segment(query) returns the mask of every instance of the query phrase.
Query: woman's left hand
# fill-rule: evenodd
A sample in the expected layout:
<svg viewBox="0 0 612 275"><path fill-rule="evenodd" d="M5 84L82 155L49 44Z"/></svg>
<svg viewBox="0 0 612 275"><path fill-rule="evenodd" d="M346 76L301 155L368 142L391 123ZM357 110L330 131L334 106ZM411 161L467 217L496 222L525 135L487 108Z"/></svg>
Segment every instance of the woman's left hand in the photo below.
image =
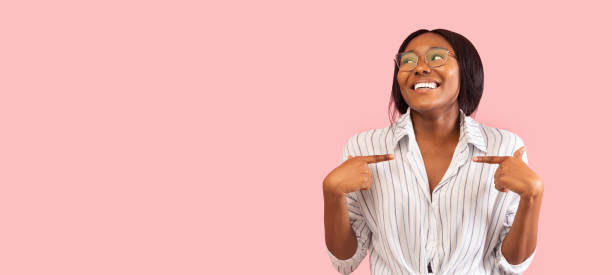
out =
<svg viewBox="0 0 612 275"><path fill-rule="evenodd" d="M494 175L494 180L495 188L502 192L510 190L518 194L523 198L531 198L541 196L543 192L543 185L538 175L533 170L532 171L522 159L522 155L526 150L526 146L523 146L514 152L513 156L478 156L473 158L473 161L477 162L493 164L500 164Z"/></svg>

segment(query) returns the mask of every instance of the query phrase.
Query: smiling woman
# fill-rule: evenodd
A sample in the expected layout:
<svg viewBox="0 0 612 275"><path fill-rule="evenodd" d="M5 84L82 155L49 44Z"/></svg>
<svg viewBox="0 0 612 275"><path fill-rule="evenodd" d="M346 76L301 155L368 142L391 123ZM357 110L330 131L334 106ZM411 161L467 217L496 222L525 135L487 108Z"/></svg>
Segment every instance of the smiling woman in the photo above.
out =
<svg viewBox="0 0 612 275"><path fill-rule="evenodd" d="M461 35L454 32L442 29L438 29L430 31L421 29L411 34L404 40L396 57L396 64L393 79L391 98L389 106L391 121L395 120L394 116L398 113L403 114L405 113L410 103L409 94L406 89L407 85L415 84L406 82L414 69L424 69L415 67L423 64L418 61L414 62L413 68L402 69L397 62L398 55L409 53L413 53L413 56L420 51L429 50L427 45L440 45L440 48L448 51L449 56L443 64L435 67L429 66L430 69L436 68L434 73L438 73L439 78L448 78L445 88L450 91L449 96L457 96L456 100L460 108L469 116L477 107L482 96L484 84L484 75L482 63L479 54L471 42ZM408 48L407 45L415 39L418 35L419 38L411 44L419 43ZM451 62L450 66L444 66L447 62ZM422 72L419 77L424 77ZM426 58L427 62L430 58ZM441 81L445 79L438 79Z"/></svg>
<svg viewBox="0 0 612 275"><path fill-rule="evenodd" d="M520 274L526 270L535 254L539 213L543 194L543 185L537 174L529 168L523 140L513 132L484 125L468 116L478 107L483 91L483 65L474 46L464 36L448 30L437 29L432 31L418 30L407 37L396 54L390 108L391 123L388 127L361 132L350 137L343 150L342 163L328 174L323 181L325 238L328 253L334 267L343 274L352 273L369 251L371 274ZM391 117L398 113L402 116L396 121Z"/></svg>

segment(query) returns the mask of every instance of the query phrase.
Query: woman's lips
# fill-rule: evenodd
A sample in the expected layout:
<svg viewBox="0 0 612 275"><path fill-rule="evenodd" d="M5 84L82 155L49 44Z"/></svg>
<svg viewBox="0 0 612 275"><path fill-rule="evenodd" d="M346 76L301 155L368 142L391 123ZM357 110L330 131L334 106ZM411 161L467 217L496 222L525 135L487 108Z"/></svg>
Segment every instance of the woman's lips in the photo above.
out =
<svg viewBox="0 0 612 275"><path fill-rule="evenodd" d="M438 87L431 89L433 88L424 88L414 89L410 88L409 90L416 93L425 93L434 91L440 88L440 85L436 86Z"/></svg>

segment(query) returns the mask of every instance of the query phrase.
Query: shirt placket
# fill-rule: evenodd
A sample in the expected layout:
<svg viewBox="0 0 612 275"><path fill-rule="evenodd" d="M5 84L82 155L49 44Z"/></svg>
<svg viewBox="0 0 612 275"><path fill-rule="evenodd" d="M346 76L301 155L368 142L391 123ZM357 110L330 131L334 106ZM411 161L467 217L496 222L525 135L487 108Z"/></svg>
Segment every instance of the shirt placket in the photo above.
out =
<svg viewBox="0 0 612 275"><path fill-rule="evenodd" d="M440 211L438 201L440 201L439 197L442 189L447 182L449 180L456 175L460 167L465 164L469 151L469 146L465 143L460 143L457 147L454 155L452 159L447 172L442 179L440 183L436 186L431 194L431 200L428 205L428 238L426 244L427 260L426 264L430 264L434 274L438 272L437 268L439 265L440 256L443 255L443 250L440 239L442 235L440 231L441 224L437 222L441 220L439 216Z"/></svg>
<svg viewBox="0 0 612 275"><path fill-rule="evenodd" d="M426 245L427 256L427 264L430 264L433 271L437 271L433 268L437 266L437 257L436 257L439 240L438 231L438 226L437 222L438 218L437 213L437 209L438 205L435 203L438 193L434 191L432 195L432 201L429 205L428 210L428 237Z"/></svg>

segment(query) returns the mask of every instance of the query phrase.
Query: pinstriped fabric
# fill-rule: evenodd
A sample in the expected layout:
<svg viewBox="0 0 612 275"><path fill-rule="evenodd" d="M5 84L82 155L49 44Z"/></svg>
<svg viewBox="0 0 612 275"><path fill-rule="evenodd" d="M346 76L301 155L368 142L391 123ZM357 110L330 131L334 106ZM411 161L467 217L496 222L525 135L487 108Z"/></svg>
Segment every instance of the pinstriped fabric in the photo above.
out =
<svg viewBox="0 0 612 275"><path fill-rule="evenodd" d="M472 157L482 155L510 155L524 144L519 136L509 131L483 125L460 111L460 137L449 167L434 191L430 193L423 159L416 141L409 110L389 127L361 132L350 137L342 152L342 162L348 159L348 155L361 156L390 153L396 155L394 160L371 164L373 183L370 189L347 194L347 206L350 222L358 240L358 249L351 258L340 260L327 250L332 263L339 273L348 274L354 271L369 252L371 274L427 274L429 264L435 274L521 274L531 263L535 252L521 264L511 266L501 253L501 243L510 229L518 206L519 196L512 192L499 192L494 188L493 179L498 165L472 162ZM527 163L527 156L525 152L522 159Z"/></svg>

